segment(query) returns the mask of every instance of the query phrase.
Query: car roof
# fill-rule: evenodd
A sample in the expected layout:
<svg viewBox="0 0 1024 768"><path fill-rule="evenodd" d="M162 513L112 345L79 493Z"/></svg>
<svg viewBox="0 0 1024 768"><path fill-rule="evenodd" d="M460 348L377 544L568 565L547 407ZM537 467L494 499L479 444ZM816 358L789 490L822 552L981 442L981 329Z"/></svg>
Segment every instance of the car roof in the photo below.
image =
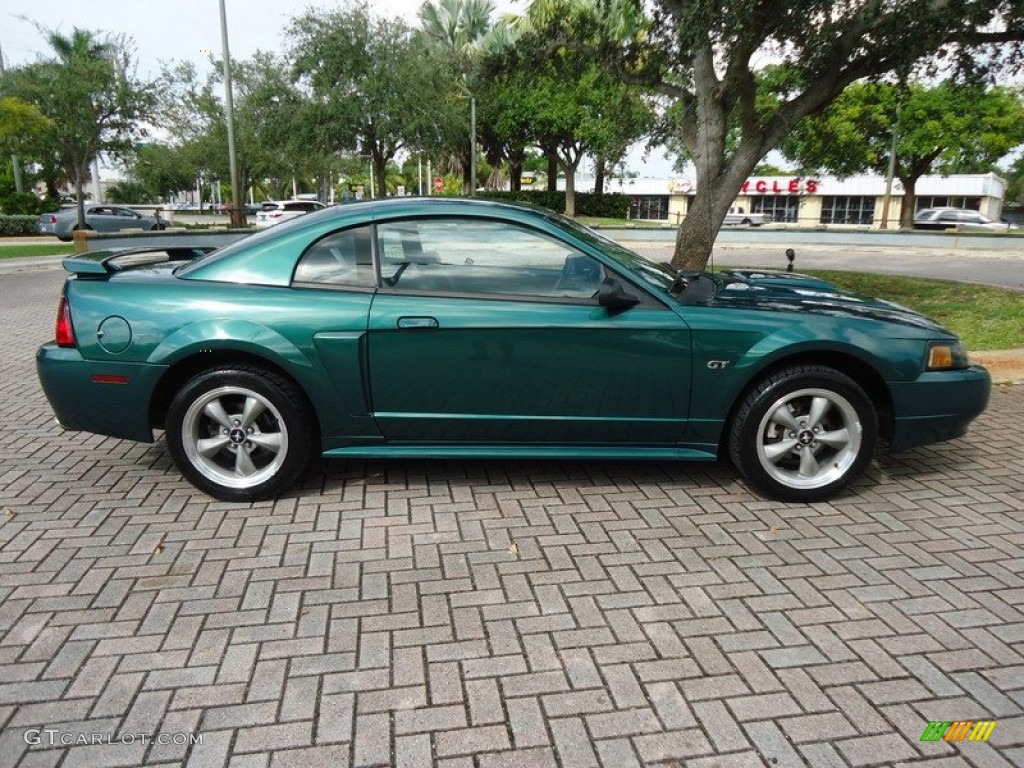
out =
<svg viewBox="0 0 1024 768"><path fill-rule="evenodd" d="M241 239L201 260L180 269L177 275L192 279L277 285L286 285L290 282L292 259L278 257L305 248L310 241L348 224L368 224L376 220L434 215L483 217L496 216L507 220L544 226L543 222L554 214L551 210L522 203L510 203L447 197L402 197L357 202L327 207L289 220Z"/></svg>

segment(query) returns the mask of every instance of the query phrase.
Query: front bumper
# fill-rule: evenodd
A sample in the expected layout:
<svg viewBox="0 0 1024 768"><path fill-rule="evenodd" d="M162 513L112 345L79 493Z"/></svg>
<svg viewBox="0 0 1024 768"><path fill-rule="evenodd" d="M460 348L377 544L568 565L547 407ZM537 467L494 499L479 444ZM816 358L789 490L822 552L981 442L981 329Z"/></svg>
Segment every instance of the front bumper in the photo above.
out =
<svg viewBox="0 0 1024 768"><path fill-rule="evenodd" d="M985 368L975 365L963 370L935 372L927 372L914 382L889 384L893 399L894 424L889 449L894 452L960 437L965 434L971 421L984 411L988 403L991 389L991 377Z"/></svg>
<svg viewBox="0 0 1024 768"><path fill-rule="evenodd" d="M143 442L153 442L153 432L150 422L150 403L156 386L167 367L135 363L89 361L84 359L77 349L59 347L52 341L39 348L36 359L38 377L59 424L67 430L84 431Z"/></svg>

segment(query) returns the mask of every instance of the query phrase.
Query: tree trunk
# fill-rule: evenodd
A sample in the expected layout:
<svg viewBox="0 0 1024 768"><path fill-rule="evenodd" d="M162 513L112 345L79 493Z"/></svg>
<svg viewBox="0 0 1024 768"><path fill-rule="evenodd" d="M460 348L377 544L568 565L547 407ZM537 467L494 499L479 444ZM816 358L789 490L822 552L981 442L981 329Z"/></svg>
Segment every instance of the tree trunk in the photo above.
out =
<svg viewBox="0 0 1024 768"><path fill-rule="evenodd" d="M545 154L547 161L547 191L557 191L557 182L559 165L557 151L553 149L546 149Z"/></svg>
<svg viewBox="0 0 1024 768"><path fill-rule="evenodd" d="M564 215L570 218L575 218L575 176L576 164L563 163L562 167L565 173L565 206Z"/></svg>
<svg viewBox="0 0 1024 768"><path fill-rule="evenodd" d="M75 168L74 182L76 198L77 216L77 228L85 229L86 225L84 195L84 178L85 171L80 168Z"/></svg>
<svg viewBox="0 0 1024 768"><path fill-rule="evenodd" d="M374 153L373 161L375 177L375 196L379 198L387 198L387 193L386 174L387 158L379 153Z"/></svg>
<svg viewBox="0 0 1024 768"><path fill-rule="evenodd" d="M902 200L900 215L900 229L907 230L912 230L914 225L914 219L916 211L916 195L915 193L917 177L909 177L901 176L899 177L904 189Z"/></svg>
<svg viewBox="0 0 1024 768"><path fill-rule="evenodd" d="M521 191L522 187L522 181L523 163L521 159L517 162L513 161L509 161L509 182L510 190L516 192Z"/></svg>
<svg viewBox="0 0 1024 768"><path fill-rule="evenodd" d="M595 195L602 195L604 192L604 186L606 170L606 158L603 156L597 156L595 163L595 174L594 187L593 191Z"/></svg>
<svg viewBox="0 0 1024 768"><path fill-rule="evenodd" d="M740 145L727 163L724 152L701 156L696 163L696 191L688 211L678 230L675 247L671 263L676 268L697 271L703 270L709 261L717 234L730 207L741 190L744 182L762 158L754 147Z"/></svg>

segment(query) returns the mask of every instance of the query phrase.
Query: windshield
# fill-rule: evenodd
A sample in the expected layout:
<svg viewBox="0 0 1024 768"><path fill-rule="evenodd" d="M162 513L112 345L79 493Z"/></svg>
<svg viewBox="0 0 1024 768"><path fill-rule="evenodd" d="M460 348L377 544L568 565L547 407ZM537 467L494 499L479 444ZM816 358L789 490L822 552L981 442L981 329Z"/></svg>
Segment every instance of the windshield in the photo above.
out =
<svg viewBox="0 0 1024 768"><path fill-rule="evenodd" d="M635 276L651 286L666 292L672 292L673 288L678 289L679 285L676 280L678 272L669 265L652 261L628 249L600 233L560 214L553 213L548 216L548 220L566 230L578 238L597 248L603 253L613 259Z"/></svg>

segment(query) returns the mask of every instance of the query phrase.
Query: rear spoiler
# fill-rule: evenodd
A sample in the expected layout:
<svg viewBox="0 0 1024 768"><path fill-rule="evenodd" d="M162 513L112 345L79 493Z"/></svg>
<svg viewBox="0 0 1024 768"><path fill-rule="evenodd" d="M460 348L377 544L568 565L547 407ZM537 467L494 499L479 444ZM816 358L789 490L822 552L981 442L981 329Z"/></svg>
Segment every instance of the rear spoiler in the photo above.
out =
<svg viewBox="0 0 1024 768"><path fill-rule="evenodd" d="M76 254L63 259L62 264L65 270L79 276L88 277L104 277L128 267L134 267L170 261L188 261L201 257L215 249L211 246L190 246L162 247L152 246L141 248L129 248L113 249Z"/></svg>

